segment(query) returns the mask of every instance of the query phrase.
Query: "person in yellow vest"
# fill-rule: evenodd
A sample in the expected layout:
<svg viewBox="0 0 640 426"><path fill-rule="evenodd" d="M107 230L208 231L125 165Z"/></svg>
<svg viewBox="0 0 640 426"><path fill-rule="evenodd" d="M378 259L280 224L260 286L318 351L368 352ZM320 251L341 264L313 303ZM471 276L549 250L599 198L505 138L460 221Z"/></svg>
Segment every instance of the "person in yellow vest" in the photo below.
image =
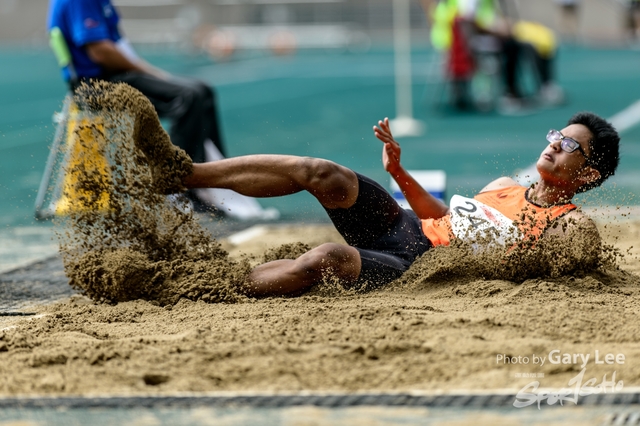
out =
<svg viewBox="0 0 640 426"><path fill-rule="evenodd" d="M576 263L593 258L600 237L594 223L571 203L574 195L599 186L616 171L619 160L619 136L611 124L593 113L579 113L574 115L562 129L548 131L546 139L548 143L537 160L540 181L529 187L523 187L509 177L502 177L489 183L473 199L454 195L449 206L424 190L400 164L401 148L390 132L388 119L381 121L373 128L375 136L383 143L382 158L384 168L399 185L412 209L403 209L383 187L367 177L334 162L323 159L282 155L248 155L185 167L179 179L186 188L226 188L251 197L275 197L306 191L318 200L347 244L327 243L312 249L294 260L277 260L257 266L247 278L244 290L253 297L301 294L330 273L348 287L362 289L384 285L401 276L419 256L434 247L451 244L452 239L468 239L475 234L489 236L493 243L507 245L518 239L529 241L553 236L570 240L577 254ZM162 191L161 182L166 173L160 173L155 190ZM522 214L526 211L528 226L523 227Z"/></svg>
<svg viewBox="0 0 640 426"><path fill-rule="evenodd" d="M628 14L628 27L631 40L637 42L640 40L640 0L627 0Z"/></svg>
<svg viewBox="0 0 640 426"><path fill-rule="evenodd" d="M560 35L564 40L575 44L578 40L579 28L579 18L580 0L554 0L560 12L557 16L557 20L556 27L559 29Z"/></svg>
<svg viewBox="0 0 640 426"><path fill-rule="evenodd" d="M432 0L423 0L432 22L431 31L431 42L435 49L448 53L449 60L447 70L455 85L462 86L471 79L473 72L473 55L483 51L497 53L501 56L504 93L500 105L503 112L512 113L517 112L525 107L523 92L518 82L518 69L527 57L532 59L535 72L541 84L536 95L538 103L544 105L555 105L564 101L564 92L554 81L552 67L557 45L554 34L550 29L538 23L526 21L511 22L501 10L495 0L441 0L434 6Z"/></svg>

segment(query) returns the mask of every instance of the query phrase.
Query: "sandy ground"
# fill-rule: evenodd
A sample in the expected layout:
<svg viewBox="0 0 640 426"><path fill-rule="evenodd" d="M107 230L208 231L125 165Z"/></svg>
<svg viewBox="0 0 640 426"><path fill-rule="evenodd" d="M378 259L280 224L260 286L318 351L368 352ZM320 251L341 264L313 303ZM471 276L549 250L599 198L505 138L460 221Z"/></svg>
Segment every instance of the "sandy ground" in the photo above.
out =
<svg viewBox="0 0 640 426"><path fill-rule="evenodd" d="M455 247L430 249L401 279L379 290L366 293L347 292L336 282L320 283L300 298L249 299L237 291L249 269L266 250L274 247L277 255L298 253L298 244L282 250L283 243L301 242L309 246L342 239L330 226L279 227L258 229L250 240L215 243L192 216L183 213L160 194L176 192L192 169L187 154L172 145L147 98L127 86L100 83L95 87L85 87L82 103L101 114L79 122L73 133L79 138L67 166L68 184L64 192L74 209L60 238L66 272L71 284L97 300L121 301L115 304L95 303L84 296L38 309L38 317L0 323L0 395L29 395L150 394L213 391L287 392L306 391L437 391L503 389L518 391L531 382L531 387L604 386L617 389L640 385L640 326L636 320L640 305L640 220L632 220L623 212L615 212L615 220L599 212L594 216L607 242L628 253L620 268L581 273L582 268L565 269L567 254L581 252L581 242L563 248L547 238L523 253L515 250L486 264L486 256L469 256ZM552 279L527 279L498 274L515 259L527 268L524 276L540 276L551 264L576 274ZM504 276L518 281L488 280L481 277Z"/></svg>
<svg viewBox="0 0 640 426"><path fill-rule="evenodd" d="M142 300L114 305L96 304L83 296L39 309L37 318L4 320L0 334L0 395L48 394L57 395L124 394L155 394L198 391L391 391L418 390L437 391L504 389L515 391L536 380L543 387L565 387L584 370L581 383L593 378L592 385L613 380L626 388L640 385L640 326L636 320L640 304L640 220L627 220L597 224L606 240L627 252L621 271L550 280L532 279L520 284L504 281L451 279L409 288L395 287L364 294L346 293L327 283L299 298L275 298L228 304L181 301L173 307L160 307ZM252 238L236 245L224 240L223 245L233 257L262 253L268 248L299 240L313 246L326 241L340 241L340 237L330 225L265 228Z"/></svg>

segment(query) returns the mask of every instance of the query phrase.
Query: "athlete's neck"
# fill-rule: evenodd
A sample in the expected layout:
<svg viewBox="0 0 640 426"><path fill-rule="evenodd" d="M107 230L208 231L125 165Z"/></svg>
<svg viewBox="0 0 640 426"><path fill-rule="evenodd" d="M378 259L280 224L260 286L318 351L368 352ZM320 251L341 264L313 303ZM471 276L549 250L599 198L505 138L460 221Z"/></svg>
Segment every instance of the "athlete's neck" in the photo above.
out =
<svg viewBox="0 0 640 426"><path fill-rule="evenodd" d="M556 205L561 205L570 203L572 198L575 193L573 192L566 191L560 188L547 185L543 180L534 184L525 192L525 196L528 202L540 207L548 207Z"/></svg>

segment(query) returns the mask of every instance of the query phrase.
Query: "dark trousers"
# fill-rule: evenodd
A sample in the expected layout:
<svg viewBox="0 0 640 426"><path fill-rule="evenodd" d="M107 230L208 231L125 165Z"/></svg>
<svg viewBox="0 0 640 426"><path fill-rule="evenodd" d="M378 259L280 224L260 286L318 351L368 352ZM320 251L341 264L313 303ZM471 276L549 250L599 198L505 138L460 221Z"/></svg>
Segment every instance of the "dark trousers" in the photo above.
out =
<svg viewBox="0 0 640 426"><path fill-rule="evenodd" d="M504 58L503 67L504 83L508 94L518 97L522 96L523 94L518 81L518 72L520 64L531 65L539 83L544 84L550 83L553 77L552 72L552 58L543 58L535 49L531 44L519 42L512 38L503 41L503 50Z"/></svg>
<svg viewBox="0 0 640 426"><path fill-rule="evenodd" d="M417 258L433 246L423 232L420 220L413 211L402 209L391 195L380 185L368 177L356 173L358 177L358 196L354 205L346 209L325 209L335 227L349 245L357 249L360 255L362 266L358 281L354 284L354 288L369 289L391 282L401 276Z"/></svg>
<svg viewBox="0 0 640 426"><path fill-rule="evenodd" d="M173 144L185 150L195 163L205 162L204 144L206 139L210 139L222 154L226 156L219 123L216 102L216 96L213 88L197 80L172 76L168 81L151 75L137 72L128 72L111 76L105 79L114 82L124 82L135 88L145 95L154 106L160 118L166 118L171 120L171 125L169 133Z"/></svg>

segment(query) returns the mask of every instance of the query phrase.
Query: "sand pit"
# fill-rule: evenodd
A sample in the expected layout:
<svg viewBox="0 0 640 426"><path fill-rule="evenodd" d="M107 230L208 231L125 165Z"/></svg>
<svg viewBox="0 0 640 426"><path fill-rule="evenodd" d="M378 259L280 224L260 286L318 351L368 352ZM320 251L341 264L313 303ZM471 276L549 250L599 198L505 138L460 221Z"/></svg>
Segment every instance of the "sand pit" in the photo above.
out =
<svg viewBox="0 0 640 426"><path fill-rule="evenodd" d="M565 387L581 370L582 361L552 364L548 357L550 352L590 355L583 381L595 377L600 384L606 374L609 381L614 371L626 388L640 384L640 328L636 320L640 302L640 282L636 248L620 272L553 279L531 279L519 284L506 281L457 279L432 283L420 288L395 288L360 294L342 292L330 285L301 297L212 304L182 300L174 306L162 308L144 300L111 305L94 303L83 296L38 310L44 317L14 321L13 328L0 331L0 392L5 395L30 394L137 394L194 391L362 391L439 390L508 388L516 392L535 378L544 387ZM264 252L267 243L339 241L339 236L330 226L317 226L267 229L262 237L233 247L225 241L233 256ZM610 236L625 231L617 243L623 249L640 246L640 221L628 221L599 227ZM608 353L624 355L624 363L596 364L596 350L601 363ZM503 356L530 358L529 364L506 364L498 359ZM532 364L532 355L548 358L543 366Z"/></svg>
<svg viewBox="0 0 640 426"><path fill-rule="evenodd" d="M402 278L379 290L364 293L347 290L329 278L300 297L257 300L244 296L240 288L250 266L259 262L291 256L327 241L342 242L332 226L263 227L251 240L215 241L201 228L193 215L183 213L159 193L177 184L167 169L190 167L180 152L162 148L166 154L151 152L148 144L140 142L140 125L162 135L157 121L121 116L122 107L130 114L147 109L131 107L127 102L112 104L101 112L112 115L109 140L120 148L111 154L110 208L103 214L85 208L71 214L61 232L62 253L71 285L87 295L38 309L39 317L5 323L0 331L0 395L50 394L54 395L135 394L216 391L401 391L412 390L509 389L515 392L535 380L543 387L568 387L577 380L593 385L614 380L624 388L640 384L640 326L636 322L640 296L640 221L618 216L595 218L609 248L599 258L549 247L538 257L496 257L484 257L480 265L455 247L428 251ZM105 189L79 180L89 199ZM135 107L142 99L118 86ZM92 92L89 105L104 92Z"/></svg>

